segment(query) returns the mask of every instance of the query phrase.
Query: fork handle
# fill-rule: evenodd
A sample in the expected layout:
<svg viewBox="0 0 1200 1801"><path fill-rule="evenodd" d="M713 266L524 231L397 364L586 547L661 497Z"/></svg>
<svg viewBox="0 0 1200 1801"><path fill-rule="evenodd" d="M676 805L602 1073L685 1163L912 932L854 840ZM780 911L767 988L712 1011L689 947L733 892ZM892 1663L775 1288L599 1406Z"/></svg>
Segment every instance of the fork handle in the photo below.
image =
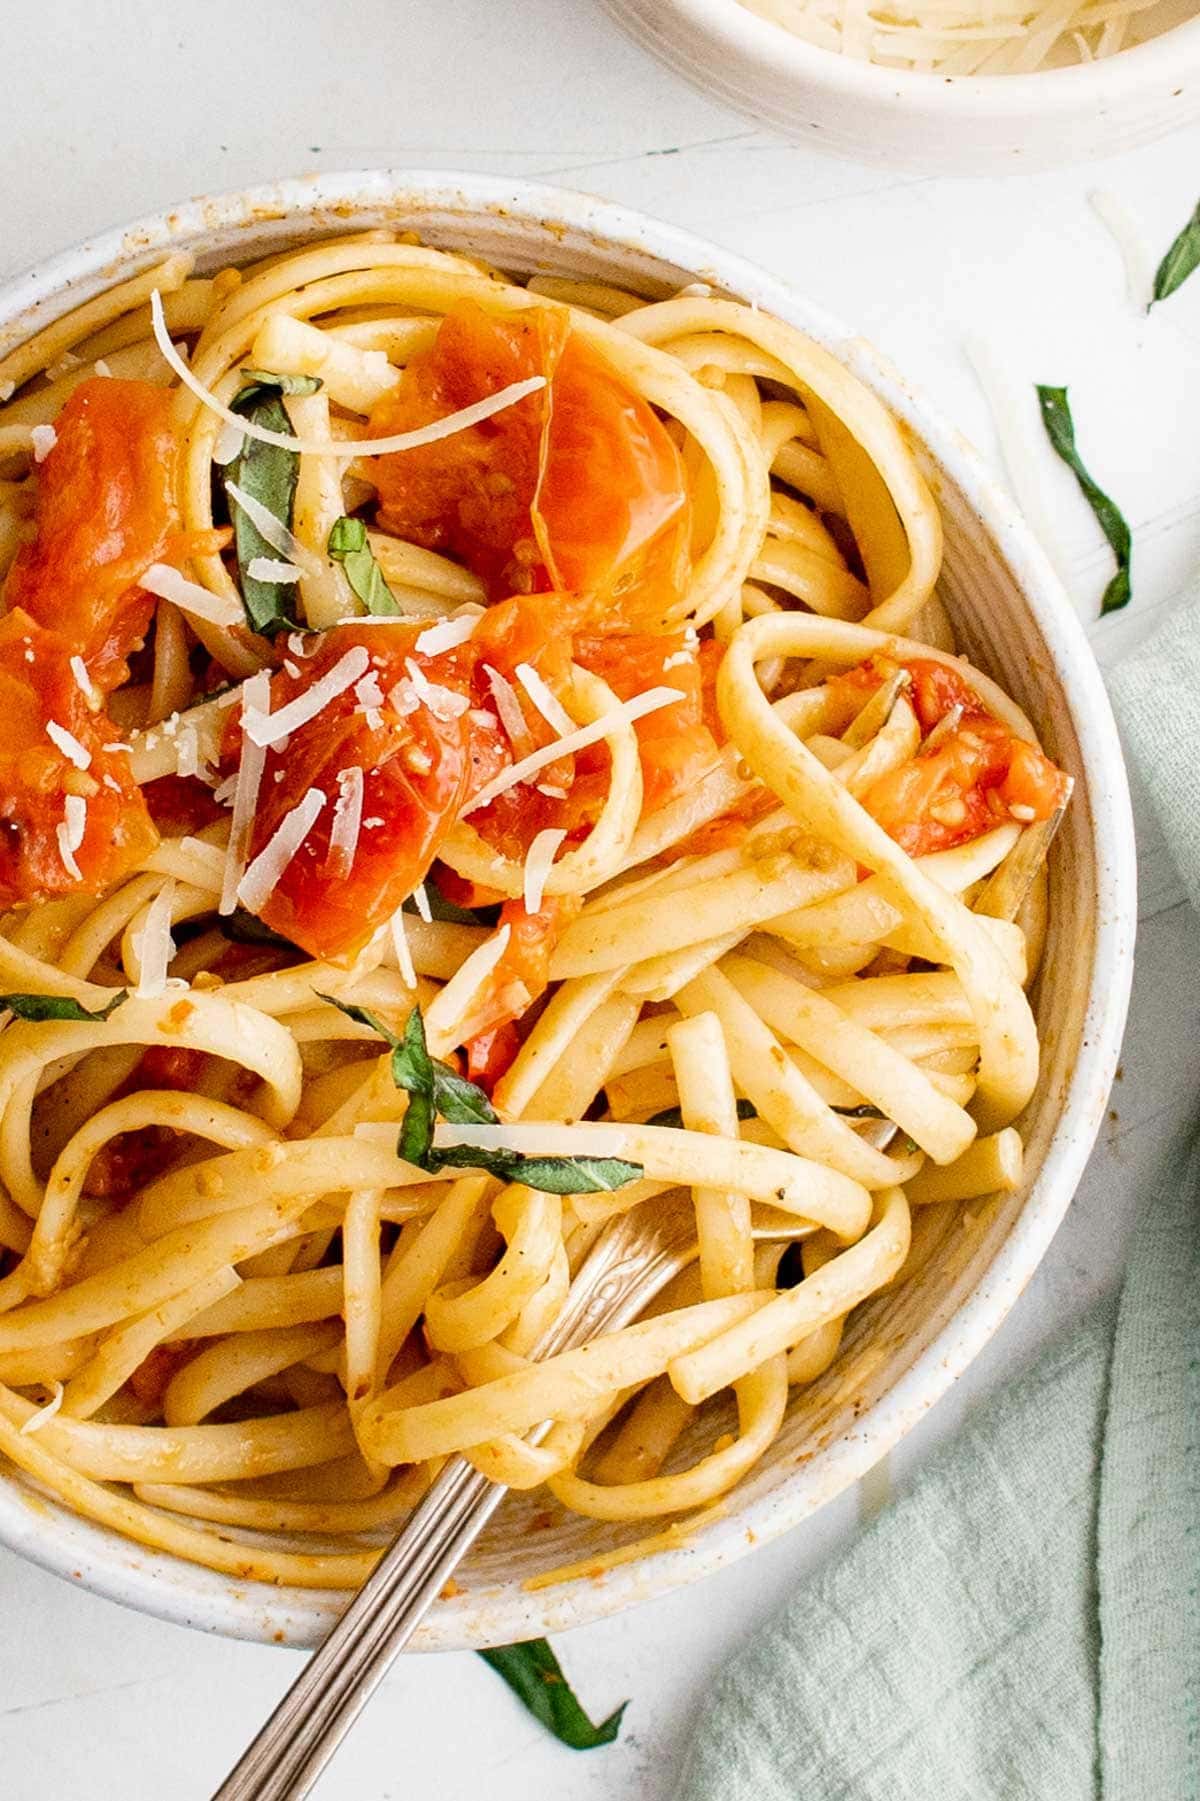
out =
<svg viewBox="0 0 1200 1801"><path fill-rule="evenodd" d="M214 1796L212 1801L302 1801L397 1655L406 1644L453 1571L499 1507L509 1490L479 1473L464 1457L449 1459L384 1556ZM626 1214L611 1220L583 1261L560 1315L537 1348L539 1358L582 1343L601 1332L626 1323L696 1254L691 1209L678 1209L673 1218L659 1217L657 1242L648 1250L637 1241L637 1225ZM529 1436L536 1442L545 1425Z"/></svg>
<svg viewBox="0 0 1200 1801"><path fill-rule="evenodd" d="M298 1801L305 1796L455 1568L505 1498L508 1490L479 1473L465 1458L451 1457L373 1572L216 1793L212 1801Z"/></svg>

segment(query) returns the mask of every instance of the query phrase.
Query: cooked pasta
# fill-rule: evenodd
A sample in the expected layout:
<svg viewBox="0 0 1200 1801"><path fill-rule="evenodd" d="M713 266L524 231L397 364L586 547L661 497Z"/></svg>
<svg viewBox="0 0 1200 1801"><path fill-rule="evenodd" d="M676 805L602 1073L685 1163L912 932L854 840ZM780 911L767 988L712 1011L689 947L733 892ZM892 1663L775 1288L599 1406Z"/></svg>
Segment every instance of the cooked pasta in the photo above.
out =
<svg viewBox="0 0 1200 1801"><path fill-rule="evenodd" d="M959 656L938 599L939 514L902 431L834 357L780 320L701 290L650 303L597 283L512 279L469 259L375 230L200 276L182 254L77 309L2 359L0 724L0 1454L68 1507L148 1545L245 1579L336 1588L355 1584L448 1453L596 1520L631 1523L711 1508L769 1451L791 1399L836 1359L847 1315L907 1273L911 1212L1020 1185L1020 1115L1038 1083L1038 1038L1027 994L1045 938L1045 881L1034 854L1070 791L1014 702ZM578 1349L538 1355L590 1247L614 1215L692 1207L696 1262L633 1322ZM709 1397L732 1389L738 1428L681 1467L679 1442ZM997 883L1022 870L1023 911L996 903ZM678 1540L667 1523L643 1537L647 1551Z"/></svg>

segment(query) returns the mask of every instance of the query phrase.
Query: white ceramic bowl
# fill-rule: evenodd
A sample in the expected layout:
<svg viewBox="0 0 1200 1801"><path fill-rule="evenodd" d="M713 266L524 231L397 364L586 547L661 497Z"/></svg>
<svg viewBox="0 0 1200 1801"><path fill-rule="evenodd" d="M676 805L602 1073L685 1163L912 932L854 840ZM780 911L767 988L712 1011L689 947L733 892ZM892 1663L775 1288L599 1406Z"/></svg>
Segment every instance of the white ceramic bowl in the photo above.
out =
<svg viewBox="0 0 1200 1801"><path fill-rule="evenodd" d="M737 0L603 0L608 10L637 42L694 84L756 120L775 126L808 147L860 162L927 175L1004 175L1105 156L1148 142L1200 116L1200 17L1103 61L1020 76L951 77L883 68L821 49L746 10Z"/></svg>
<svg viewBox="0 0 1200 1801"><path fill-rule="evenodd" d="M729 1512L679 1549L588 1579L529 1594L522 1578L611 1544L608 1526L549 1513L541 1496L513 1497L459 1578L464 1592L438 1605L415 1642L419 1648L478 1647L563 1630L707 1574L800 1522L862 1474L925 1414L996 1330L1039 1263L1071 1199L1103 1114L1117 1059L1131 977L1135 908L1135 860L1128 792L1108 700L1076 617L1040 549L965 441L927 409L869 347L773 278L684 234L581 195L476 177L374 172L299 180L187 204L69 251L0 291L0 353L67 309L174 248L191 247L208 269L337 230L388 224L414 228L432 244L478 252L507 270L591 276L658 295L694 280L707 280L804 328L843 360L895 410L911 434L943 508L947 534L943 594L966 648L1011 691L1037 722L1052 754L1079 778L1053 858L1052 925L1037 1002L1046 1062L1038 1094L1025 1119L1028 1179L1022 1190L985 1208L970 1232L957 1220L919 1279L859 1310L839 1360L820 1382L795 1395L784 1429L769 1454L730 1499ZM248 1585L137 1546L74 1517L0 1468L0 1541L59 1574L144 1611L233 1636L300 1645L320 1638L346 1597Z"/></svg>

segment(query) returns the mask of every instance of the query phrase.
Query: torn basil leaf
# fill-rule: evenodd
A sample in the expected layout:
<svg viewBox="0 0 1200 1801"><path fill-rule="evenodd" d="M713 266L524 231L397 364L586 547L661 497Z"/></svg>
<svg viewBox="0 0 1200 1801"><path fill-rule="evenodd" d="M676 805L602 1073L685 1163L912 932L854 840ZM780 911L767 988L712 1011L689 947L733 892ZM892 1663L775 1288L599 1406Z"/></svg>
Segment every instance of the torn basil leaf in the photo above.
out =
<svg viewBox="0 0 1200 1801"><path fill-rule="evenodd" d="M434 1124L439 1116L453 1124L499 1124L499 1117L484 1090L429 1054L420 1007L413 1007L400 1037L370 1010L315 990L323 1000L377 1033L392 1048L391 1071L395 1084L410 1096L398 1137L397 1154L412 1165L435 1173L446 1166L483 1170L506 1182L519 1181L548 1194L611 1192L642 1176L643 1166L619 1159L582 1156L533 1156L517 1152L471 1146L433 1147Z"/></svg>
<svg viewBox="0 0 1200 1801"><path fill-rule="evenodd" d="M369 544L366 525L361 519L343 515L334 524L330 531L327 548L330 557L342 563L351 589L370 615L381 616L399 615L400 608L391 592Z"/></svg>
<svg viewBox="0 0 1200 1801"><path fill-rule="evenodd" d="M1132 536L1128 525L1118 507L1093 480L1077 451L1067 389L1040 385L1036 389L1044 425L1052 446L1060 458L1074 473L1080 488L1111 546L1117 561L1117 570L1105 589L1100 610L1102 616L1124 607L1131 597Z"/></svg>
<svg viewBox="0 0 1200 1801"><path fill-rule="evenodd" d="M128 990L121 989L104 1007L94 1011L87 1009L71 997L42 994L20 993L0 995L0 1010L6 1010L22 1020L38 1022L47 1021L97 1022L107 1020L128 997Z"/></svg>
<svg viewBox="0 0 1200 1801"><path fill-rule="evenodd" d="M276 932L255 915L238 906L230 915L218 916L217 927L228 941L245 945L266 946L301 954L300 947L284 936Z"/></svg>
<svg viewBox="0 0 1200 1801"><path fill-rule="evenodd" d="M1177 290L1200 265L1200 201L1196 208L1167 251L1156 272L1151 305L1166 298Z"/></svg>
<svg viewBox="0 0 1200 1801"><path fill-rule="evenodd" d="M264 537L227 490L230 482L261 504L290 530L300 457L294 451L246 436L237 457L221 471L234 538L242 598L249 626L255 632L270 638L280 631L297 629L298 583L264 581L249 574L249 566L255 558L278 560L278 551ZM240 389L232 402L232 410L266 429L290 434L292 429L279 389L257 380Z"/></svg>
<svg viewBox="0 0 1200 1801"><path fill-rule="evenodd" d="M565 1194L613 1192L643 1177L643 1165L621 1159L580 1156L541 1156L469 1145L432 1148L422 1166L435 1173L445 1167L481 1170L507 1183L518 1182L544 1193Z"/></svg>
<svg viewBox="0 0 1200 1801"><path fill-rule="evenodd" d="M627 1703L623 1704L599 1725L593 1724L574 1694L548 1641L542 1639L480 1651L479 1655L501 1676L529 1711L560 1742L576 1750L589 1750L615 1741Z"/></svg>
<svg viewBox="0 0 1200 1801"><path fill-rule="evenodd" d="M320 378L307 375L286 374L243 366L241 373L246 379L246 384L239 392L234 404L238 411L237 403L253 390L265 392L273 391L282 396L308 396L320 390L323 384ZM290 424L285 430L291 431Z"/></svg>
<svg viewBox="0 0 1200 1801"><path fill-rule="evenodd" d="M658 1112L645 1121L646 1125L659 1127L680 1128L685 1129L681 1109L677 1107L671 1107ZM739 1121L745 1121L758 1117L753 1103L743 1097L736 1100L736 1114Z"/></svg>

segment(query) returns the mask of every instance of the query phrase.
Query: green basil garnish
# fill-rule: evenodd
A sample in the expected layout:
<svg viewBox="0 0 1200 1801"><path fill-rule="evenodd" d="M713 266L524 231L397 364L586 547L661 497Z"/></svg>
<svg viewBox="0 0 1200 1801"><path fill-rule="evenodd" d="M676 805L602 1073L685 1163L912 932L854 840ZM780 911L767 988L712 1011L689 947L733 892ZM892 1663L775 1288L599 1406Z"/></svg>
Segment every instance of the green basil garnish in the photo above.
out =
<svg viewBox="0 0 1200 1801"><path fill-rule="evenodd" d="M1166 298L1177 290L1200 265L1200 201L1171 245L1159 265L1155 278L1151 305Z"/></svg>
<svg viewBox="0 0 1200 1801"><path fill-rule="evenodd" d="M1052 446L1060 458L1074 472L1080 488L1111 546L1117 561L1117 570L1105 589L1100 608L1102 616L1125 606L1131 598L1131 573L1132 539L1130 529L1118 507L1093 480L1077 451L1067 389L1036 385L1043 422Z"/></svg>
<svg viewBox="0 0 1200 1801"><path fill-rule="evenodd" d="M128 990L121 989L102 1009L91 1011L70 997L42 994L20 993L0 995L0 1010L6 1010L22 1020L39 1022L46 1021L105 1021L128 997Z"/></svg>
<svg viewBox="0 0 1200 1801"><path fill-rule="evenodd" d="M227 490L230 481L265 508L290 530L299 471L299 453L246 436L237 457L221 472L234 535L242 598L250 629L269 638L282 630L295 630L299 595L297 582L265 582L249 574L249 564L258 557L278 560L279 551L266 540ZM281 397L283 381L308 378L264 377L261 373L234 396L232 410L266 429L291 434L292 427Z"/></svg>
<svg viewBox="0 0 1200 1801"><path fill-rule="evenodd" d="M261 398L262 393L271 392L290 397L308 396L320 390L323 385L321 379L306 375L286 374L247 367L243 367L241 373L247 380L234 402L235 409L240 410L237 403L254 390L260 391L256 398ZM291 431L290 426L283 428Z"/></svg>
<svg viewBox="0 0 1200 1801"><path fill-rule="evenodd" d="M563 1744L580 1751L595 1748L615 1741L627 1703L623 1703L604 1721L595 1726L579 1704L548 1642L544 1639L480 1651L479 1655L500 1675L534 1717Z"/></svg>
<svg viewBox="0 0 1200 1801"><path fill-rule="evenodd" d="M320 998L378 1034L392 1048L391 1073L396 1086L409 1094L409 1104L398 1137L397 1152L405 1161L433 1173L447 1167L479 1169L507 1182L518 1181L547 1193L568 1194L613 1191L642 1176L642 1166L622 1159L581 1156L534 1156L506 1150L463 1145L435 1149L433 1142L434 1125L439 1116L452 1124L500 1124L499 1117L484 1090L429 1054L420 1007L412 1008L400 1037L370 1010L317 991Z"/></svg>
<svg viewBox="0 0 1200 1801"><path fill-rule="evenodd" d="M371 616L396 616L400 610L369 544L366 525L361 519L342 515L330 530L327 548L330 557L342 563L351 589Z"/></svg>

